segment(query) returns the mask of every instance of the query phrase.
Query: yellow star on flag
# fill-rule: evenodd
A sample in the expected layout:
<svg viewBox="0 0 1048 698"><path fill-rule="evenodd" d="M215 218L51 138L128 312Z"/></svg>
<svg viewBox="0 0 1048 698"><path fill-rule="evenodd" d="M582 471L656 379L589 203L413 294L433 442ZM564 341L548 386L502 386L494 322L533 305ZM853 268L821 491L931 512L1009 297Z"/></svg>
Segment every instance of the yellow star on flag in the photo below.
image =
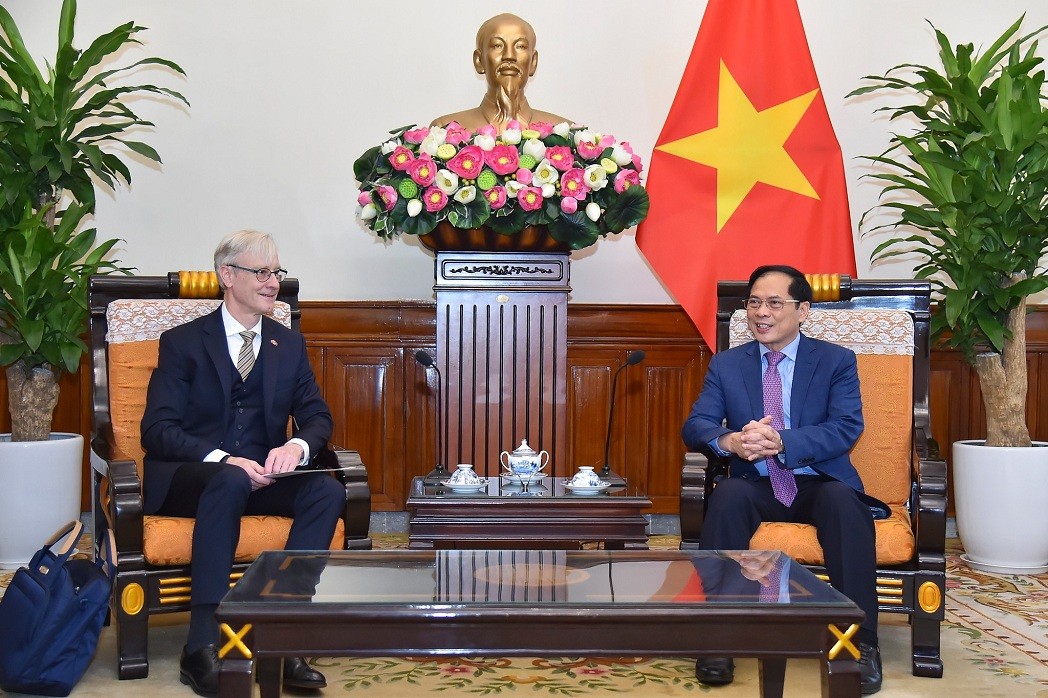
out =
<svg viewBox="0 0 1048 698"><path fill-rule="evenodd" d="M758 181L818 200L820 196L783 146L818 93L817 89L761 111L757 110L722 61L720 65L720 83L718 101L718 126L660 146L656 149L715 168L717 172L717 233L721 230Z"/></svg>

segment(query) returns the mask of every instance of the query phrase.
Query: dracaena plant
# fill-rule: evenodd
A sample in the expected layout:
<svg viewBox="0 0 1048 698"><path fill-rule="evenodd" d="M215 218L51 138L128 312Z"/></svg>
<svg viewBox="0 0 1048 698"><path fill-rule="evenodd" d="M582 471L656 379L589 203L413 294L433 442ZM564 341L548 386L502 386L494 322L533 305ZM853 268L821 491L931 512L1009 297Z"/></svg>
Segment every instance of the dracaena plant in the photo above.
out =
<svg viewBox="0 0 1048 698"><path fill-rule="evenodd" d="M105 258L117 241L107 240L95 246L95 230L76 231L94 210L96 183L112 189L121 181L131 183L130 171L121 156L129 152L159 163L160 157L152 147L130 136L154 126L129 108L127 98L149 95L189 105L181 93L151 84L116 84L123 74L150 65L185 74L177 64L161 58L145 58L121 67L110 67L117 54L138 43L142 27L129 21L94 39L83 51L74 46L75 0L64 0L59 21L57 54L42 70L29 52L10 13L0 5L0 294L0 364L6 365L13 441L47 440L58 392L57 382L62 371L75 371L86 348L80 336L86 328L86 285L90 274L121 269Z"/></svg>
<svg viewBox="0 0 1048 698"><path fill-rule="evenodd" d="M1042 263L1048 244L1048 97L1045 90L1045 73L1036 40L1048 27L1020 36L1021 17L980 55L970 43L953 46L944 34L932 26L938 43L940 66L901 64L882 76L868 76L872 84L853 91L852 95L886 91L907 96L903 103L884 108L905 132L894 135L888 152L867 158L878 168L868 176L884 184L879 210L888 209L890 222L868 228L864 234L887 230L893 236L875 247L874 260L903 255L916 256L915 276L931 280L939 306L931 321L932 337L961 352L979 376L987 420L987 446L1028 446L1031 442L1026 420L1027 370L1025 344L1025 317L1028 296L1048 288L1048 276Z"/></svg>

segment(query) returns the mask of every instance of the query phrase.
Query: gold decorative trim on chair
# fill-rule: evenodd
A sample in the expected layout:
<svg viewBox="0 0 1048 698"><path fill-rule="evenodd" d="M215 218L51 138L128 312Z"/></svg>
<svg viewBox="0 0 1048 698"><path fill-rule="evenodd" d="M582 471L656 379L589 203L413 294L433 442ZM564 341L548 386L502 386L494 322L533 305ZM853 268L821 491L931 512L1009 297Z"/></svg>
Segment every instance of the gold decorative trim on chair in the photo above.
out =
<svg viewBox="0 0 1048 698"><path fill-rule="evenodd" d="M914 349L913 340L914 328L912 316L908 312L901 310L869 309L860 310L846 309L826 309L812 308L807 319L802 325L801 330L805 335L834 343L849 348L857 354L886 355L913 355ZM734 347L754 340L746 321L746 311L741 309L733 313L730 324L729 346Z"/></svg>

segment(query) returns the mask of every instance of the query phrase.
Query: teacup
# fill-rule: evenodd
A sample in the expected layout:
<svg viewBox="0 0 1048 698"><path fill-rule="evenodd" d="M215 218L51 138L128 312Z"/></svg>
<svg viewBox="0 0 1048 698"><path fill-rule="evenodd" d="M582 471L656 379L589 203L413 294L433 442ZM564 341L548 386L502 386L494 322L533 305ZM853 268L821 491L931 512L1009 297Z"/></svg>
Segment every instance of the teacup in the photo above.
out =
<svg viewBox="0 0 1048 698"><path fill-rule="evenodd" d="M526 439L522 439L521 445L512 452L502 451L499 456L500 462L509 474L518 476L531 477L542 471L549 461L549 455L547 451L536 452L528 446Z"/></svg>
<svg viewBox="0 0 1048 698"><path fill-rule="evenodd" d="M449 479L447 484L454 485L478 485L482 483L481 479L473 470L473 464L458 464L456 470Z"/></svg>
<svg viewBox="0 0 1048 698"><path fill-rule="evenodd" d="M571 485L577 487L600 487L603 483L599 476L594 470L593 466L580 466L578 471L573 477L570 482Z"/></svg>

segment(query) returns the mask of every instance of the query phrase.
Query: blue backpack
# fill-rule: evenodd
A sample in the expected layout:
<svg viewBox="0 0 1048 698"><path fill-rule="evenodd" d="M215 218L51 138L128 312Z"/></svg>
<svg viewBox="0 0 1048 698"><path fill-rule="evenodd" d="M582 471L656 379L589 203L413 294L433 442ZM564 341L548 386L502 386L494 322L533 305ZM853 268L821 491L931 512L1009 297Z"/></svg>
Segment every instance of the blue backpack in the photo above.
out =
<svg viewBox="0 0 1048 698"><path fill-rule="evenodd" d="M0 603L0 686L5 691L54 696L67 696L86 671L94 654L108 607L113 581L115 552L111 533L107 541L108 557L96 560L70 559L83 535L83 523L75 521L60 529L33 557L28 566L18 569ZM55 552L51 548L64 538L66 542Z"/></svg>

